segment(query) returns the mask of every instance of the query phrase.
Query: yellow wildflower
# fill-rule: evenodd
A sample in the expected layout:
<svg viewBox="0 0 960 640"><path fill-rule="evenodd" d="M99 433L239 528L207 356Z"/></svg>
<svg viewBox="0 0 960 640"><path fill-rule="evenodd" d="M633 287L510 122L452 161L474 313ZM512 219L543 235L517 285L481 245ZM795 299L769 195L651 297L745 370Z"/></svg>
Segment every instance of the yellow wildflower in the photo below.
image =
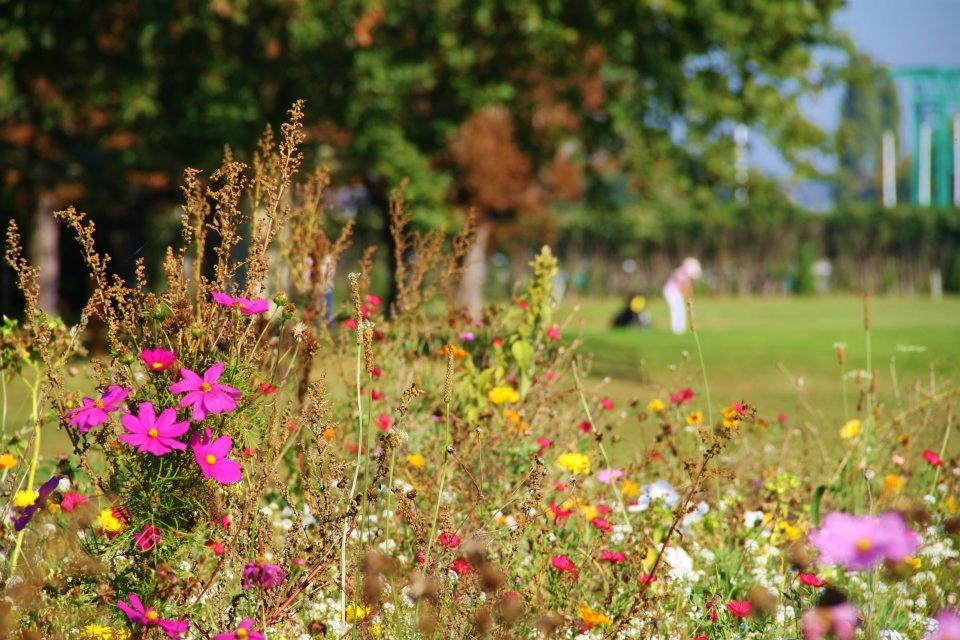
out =
<svg viewBox="0 0 960 640"><path fill-rule="evenodd" d="M368 609L360 605L353 604L347 605L345 613L347 622L353 622L363 620L369 613Z"/></svg>
<svg viewBox="0 0 960 640"><path fill-rule="evenodd" d="M130 632L125 629L117 628L96 624L91 624L81 628L82 637L86 640L128 640L131 636Z"/></svg>
<svg viewBox="0 0 960 640"><path fill-rule="evenodd" d="M608 625L612 622L611 618L603 613L594 610L588 605L584 603L579 606L579 615L582 622L587 626L591 628L598 626Z"/></svg>
<svg viewBox="0 0 960 640"><path fill-rule="evenodd" d="M567 452L559 456L556 461L557 465L572 474L577 475L587 475L591 473L590 461L588 457L584 454L576 452Z"/></svg>
<svg viewBox="0 0 960 640"><path fill-rule="evenodd" d="M406 456L406 460L408 465L416 469L421 469L425 467L426 463L426 458L422 454L418 453L414 453Z"/></svg>
<svg viewBox="0 0 960 640"><path fill-rule="evenodd" d="M687 424L691 426L695 426L700 425L703 421L704 416L702 411L694 411L687 415L685 419Z"/></svg>
<svg viewBox="0 0 960 640"><path fill-rule="evenodd" d="M39 496L38 492L34 490L20 490L14 496L13 501L14 507L24 508L33 505Z"/></svg>
<svg viewBox="0 0 960 640"><path fill-rule="evenodd" d="M625 499L632 499L638 497L640 493L640 485L632 480L624 480L621 485L621 491Z"/></svg>
<svg viewBox="0 0 960 640"><path fill-rule="evenodd" d="M525 433L529 430L530 426L528 422L524 421L520 415L516 410L508 408L504 412L504 417L510 424L514 426L516 431L521 434Z"/></svg>
<svg viewBox="0 0 960 640"><path fill-rule="evenodd" d="M664 411L667 405L659 398L654 398L648 402L647 406L647 410L654 413L658 413Z"/></svg>
<svg viewBox="0 0 960 640"><path fill-rule="evenodd" d="M469 353L463 349L455 345L448 344L443 347L444 355L452 355L456 359L462 359L467 357Z"/></svg>
<svg viewBox="0 0 960 640"><path fill-rule="evenodd" d="M946 510L949 514L956 514L960 510L960 506L954 496L949 496L944 502L944 506Z"/></svg>
<svg viewBox="0 0 960 640"><path fill-rule="evenodd" d="M737 407L730 406L723 409L722 425L728 429L733 429L739 427L740 423L741 412Z"/></svg>
<svg viewBox="0 0 960 640"><path fill-rule="evenodd" d="M917 571L921 569L922 565L922 561L920 557L914 556L906 556L903 561L914 570Z"/></svg>
<svg viewBox="0 0 960 640"><path fill-rule="evenodd" d="M498 386L491 389L488 394L488 400L492 403L496 405L507 403L517 403L520 399L519 393L514 388L507 386Z"/></svg>
<svg viewBox="0 0 960 640"><path fill-rule="evenodd" d="M16 465L18 461L11 453L7 452L0 454L0 469L8 469Z"/></svg>
<svg viewBox="0 0 960 640"><path fill-rule="evenodd" d="M887 493L898 493L903 487L905 483L903 476L896 474L888 474L884 476L884 488Z"/></svg>
<svg viewBox="0 0 960 640"><path fill-rule="evenodd" d="M106 508L101 511L96 520L96 525L105 531L113 533L118 531L123 528L123 523L114 514L112 509Z"/></svg>
<svg viewBox="0 0 960 640"><path fill-rule="evenodd" d="M579 507L579 512L584 516L586 520L590 521L599 516L599 512L598 508L594 505L590 504L584 504Z"/></svg>
<svg viewBox="0 0 960 640"><path fill-rule="evenodd" d="M850 419L842 427L839 432L840 437L844 439L853 439L860 433L862 426L860 419Z"/></svg>
<svg viewBox="0 0 960 640"><path fill-rule="evenodd" d="M789 541L795 541L801 539L803 536L803 530L799 527L785 520L779 520L776 525L779 532Z"/></svg>
<svg viewBox="0 0 960 640"><path fill-rule="evenodd" d="M383 633L382 625L376 623L369 626L369 631L372 636L377 637L381 637Z"/></svg>

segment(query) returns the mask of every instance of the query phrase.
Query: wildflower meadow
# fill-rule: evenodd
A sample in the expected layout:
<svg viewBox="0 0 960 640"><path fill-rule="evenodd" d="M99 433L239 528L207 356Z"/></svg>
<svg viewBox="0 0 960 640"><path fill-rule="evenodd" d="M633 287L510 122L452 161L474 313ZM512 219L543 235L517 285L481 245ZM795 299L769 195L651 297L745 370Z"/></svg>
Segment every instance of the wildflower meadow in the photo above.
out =
<svg viewBox="0 0 960 640"><path fill-rule="evenodd" d="M131 280L118 277L95 244L91 217L70 207L55 216L76 239L94 287L77 325L68 325L38 307L40 270L26 259L17 225L7 227L5 256L27 304L21 320L4 317L0 332L3 390L3 439L0 443L0 637L98 640L149 638L237 640L335 638L789 639L960 639L960 456L955 429L958 388L931 375L930 383L895 387L871 355L872 299L863 297L864 358L853 362L844 344L835 345L836 394L845 410L843 420L815 412L762 414L755 398L711 395L710 358L705 359L693 312L692 374L673 385L611 398L591 375L592 359L575 333L576 310L560 314L554 290L558 261L545 245L509 298L472 317L455 299L478 228L471 218L455 229L417 230L400 187L390 202L389 245L369 247L354 264L341 263L354 232L349 221L330 237L325 172L302 169L303 107L297 102L275 136L268 131L247 164L227 153L219 170L183 174L182 235L153 274L139 257ZM385 253L395 268L392 299L373 288L372 261ZM328 309L325 282L331 271L350 294ZM30 399L26 420L8 417L8 399L14 392ZM106 353L86 353L86 335L96 325L105 335Z"/></svg>

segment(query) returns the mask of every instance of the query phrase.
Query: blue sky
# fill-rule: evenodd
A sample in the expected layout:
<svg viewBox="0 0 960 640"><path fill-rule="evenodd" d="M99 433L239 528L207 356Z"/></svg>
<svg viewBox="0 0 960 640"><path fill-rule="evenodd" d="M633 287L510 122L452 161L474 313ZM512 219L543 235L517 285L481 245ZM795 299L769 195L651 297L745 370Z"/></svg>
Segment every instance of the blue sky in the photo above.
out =
<svg viewBox="0 0 960 640"><path fill-rule="evenodd" d="M960 0L849 0L847 6L838 13L835 19L836 24L850 32L855 43L879 62L892 67L917 66L935 66L960 67ZM814 121L831 130L839 120L840 91L835 89L805 103L804 109ZM758 165L776 173L783 171L770 149L759 140L752 147L752 160Z"/></svg>

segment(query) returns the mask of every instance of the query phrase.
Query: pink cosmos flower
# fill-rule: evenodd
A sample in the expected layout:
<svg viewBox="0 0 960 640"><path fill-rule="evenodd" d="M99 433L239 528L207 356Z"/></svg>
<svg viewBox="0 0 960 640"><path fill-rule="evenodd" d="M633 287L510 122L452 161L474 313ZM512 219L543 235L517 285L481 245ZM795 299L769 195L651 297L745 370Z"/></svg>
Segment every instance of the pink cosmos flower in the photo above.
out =
<svg viewBox="0 0 960 640"><path fill-rule="evenodd" d="M149 372L160 372L168 369L176 362L176 356L174 352L159 347L151 349L144 349L141 353L141 359Z"/></svg>
<svg viewBox="0 0 960 640"><path fill-rule="evenodd" d="M561 332L559 327L555 324L549 327L547 331L547 337L552 341L556 341L560 340L561 336Z"/></svg>
<svg viewBox="0 0 960 640"><path fill-rule="evenodd" d="M375 294L367 294L366 299L368 304L375 306L380 306L382 303L382 298Z"/></svg>
<svg viewBox="0 0 960 640"><path fill-rule="evenodd" d="M222 292L212 291L211 296L215 302L225 307L238 309L242 313L246 315L253 315L265 312L269 309L269 301L266 299L250 299L243 297L234 297Z"/></svg>
<svg viewBox="0 0 960 640"><path fill-rule="evenodd" d="M929 638L929 640L960 640L960 616L954 611L948 609L944 609L937 615L935 619L938 625L936 630Z"/></svg>
<svg viewBox="0 0 960 640"><path fill-rule="evenodd" d="M458 548L461 542L461 538L455 533L445 532L441 532L438 537L438 542L442 548Z"/></svg>
<svg viewBox="0 0 960 640"><path fill-rule="evenodd" d="M750 614L752 608L749 600L745 600L739 601L735 599L731 599L726 606L727 610L734 616L738 618L743 618Z"/></svg>
<svg viewBox="0 0 960 640"><path fill-rule="evenodd" d="M202 438L195 434L190 442L197 462L204 477L213 479L222 484L230 484L238 482L242 477L242 471L240 463L227 457L232 449L233 443L232 439L225 435L213 440L211 430L207 428Z"/></svg>
<svg viewBox="0 0 960 640"><path fill-rule="evenodd" d="M449 568L459 576L467 574L472 571L472 567L465 557L459 557L450 564Z"/></svg>
<svg viewBox="0 0 960 640"><path fill-rule="evenodd" d="M800 582L805 585L817 588L824 587L828 582L814 574L810 573L801 572L798 577Z"/></svg>
<svg viewBox="0 0 960 640"><path fill-rule="evenodd" d="M261 633L252 629L255 622L253 619L243 619L235 630L223 632L214 636L213 640L264 640L265 636Z"/></svg>
<svg viewBox="0 0 960 640"><path fill-rule="evenodd" d="M577 574L577 567L569 557L565 555L555 555L551 557L551 564L554 569L560 572L564 572L576 576Z"/></svg>
<svg viewBox="0 0 960 640"><path fill-rule="evenodd" d="M385 413L380 413L377 418L377 425L378 429L384 432L388 431L392 423L392 419L389 414Z"/></svg>
<svg viewBox="0 0 960 640"><path fill-rule="evenodd" d="M856 571L869 569L883 561L899 562L916 551L919 543L917 535L907 527L899 514L891 512L878 516L869 515L860 517L835 511L825 517L820 528L810 532L809 540L820 552L820 564L839 564L849 570Z"/></svg>
<svg viewBox="0 0 960 640"><path fill-rule="evenodd" d="M614 408L614 404L612 400L608 397L604 396L600 401L601 406L605 410L611 410Z"/></svg>
<svg viewBox="0 0 960 640"><path fill-rule="evenodd" d="M561 524L572 515L572 510L563 508L555 502L550 502L548 507L554 517L554 523Z"/></svg>
<svg viewBox="0 0 960 640"><path fill-rule="evenodd" d="M237 407L236 398L240 397L241 392L235 388L218 382L225 368L225 362L220 362L213 365L204 371L202 378L190 369L184 368L180 369L181 380L167 388L174 394L187 393L180 399L180 407L183 408L193 406L193 420L202 421L209 414L229 413Z"/></svg>
<svg viewBox="0 0 960 640"><path fill-rule="evenodd" d="M606 468L597 472L597 477L598 481L604 484L612 484L618 480L619 478L623 476L623 471L613 468Z"/></svg>
<svg viewBox="0 0 960 640"><path fill-rule="evenodd" d="M475 334L471 331L464 331L459 334L460 340L464 342L470 342L475 340Z"/></svg>
<svg viewBox="0 0 960 640"><path fill-rule="evenodd" d="M627 561L627 557L623 552L613 551L605 549L601 551L600 558L602 560L614 564L621 564Z"/></svg>
<svg viewBox="0 0 960 640"><path fill-rule="evenodd" d="M859 624L859 616L855 607L849 603L843 603L833 606L826 606L816 607L806 612L801 619L804 640L820 640L831 635L838 640L852 640Z"/></svg>
<svg viewBox="0 0 960 640"><path fill-rule="evenodd" d="M127 596L128 602L122 600L117 602L117 606L127 617L131 622L145 627L156 626L162 629L168 637L175 640L181 638L188 630L190 623L186 620L175 620L161 618L158 612L152 607L145 607L138 595L132 593Z"/></svg>
<svg viewBox="0 0 960 640"><path fill-rule="evenodd" d="M147 551L151 549L162 540L162 535L160 529L150 524L145 524L142 531L134 535L134 540L138 548L142 551Z"/></svg>
<svg viewBox="0 0 960 640"><path fill-rule="evenodd" d="M934 467L938 467L942 465L942 460L938 454L930 449L925 449L922 454L924 460L930 465Z"/></svg>
<svg viewBox="0 0 960 640"><path fill-rule="evenodd" d="M89 499L85 496L76 492L69 491L64 494L60 504L61 509L67 512L72 512L78 507L89 503Z"/></svg>
<svg viewBox="0 0 960 640"><path fill-rule="evenodd" d="M257 561L249 563L244 567L242 575L242 588L246 590L253 586L258 586L265 590L273 589L281 584L285 578L285 572L282 567L276 564L269 563L262 559L258 559Z"/></svg>
<svg viewBox="0 0 960 640"><path fill-rule="evenodd" d="M118 439L136 448L141 453L149 453L155 456L162 456L175 449L182 451L186 449L186 444L176 439L186 433L189 429L189 421L176 422L176 410L172 408L166 408L157 417L153 404L149 402L139 404L137 416L127 413L121 418L121 422L126 432L120 435Z"/></svg>
<svg viewBox="0 0 960 640"><path fill-rule="evenodd" d="M112 384L100 398L96 399L86 397L82 398L82 406L71 410L67 414L70 418L69 423L77 427L79 433L86 433L93 427L101 425L109 419L109 413L119 410L127 397L133 390Z"/></svg>
<svg viewBox="0 0 960 640"><path fill-rule="evenodd" d="M553 442L549 439L545 437L541 436L536 439L538 446L538 455L542 456L545 451L553 445Z"/></svg>
<svg viewBox="0 0 960 640"><path fill-rule="evenodd" d="M607 519L596 517L591 520L591 525L603 533L609 533L611 530L611 524Z"/></svg>

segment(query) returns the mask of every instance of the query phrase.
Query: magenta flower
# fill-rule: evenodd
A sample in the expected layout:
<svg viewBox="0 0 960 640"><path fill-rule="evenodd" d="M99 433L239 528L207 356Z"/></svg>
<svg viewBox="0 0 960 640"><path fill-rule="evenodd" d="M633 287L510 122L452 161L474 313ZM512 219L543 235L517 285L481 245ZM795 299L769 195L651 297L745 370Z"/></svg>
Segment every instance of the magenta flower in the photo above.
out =
<svg viewBox="0 0 960 640"><path fill-rule="evenodd" d="M190 623L186 620L175 620L161 618L158 612L152 607L145 607L138 595L132 593L127 596L129 603L124 601L118 601L117 606L127 617L131 622L145 627L156 626L161 628L169 638L176 640L182 637L188 630Z"/></svg>
<svg viewBox="0 0 960 640"><path fill-rule="evenodd" d="M256 622L252 619L243 619L235 630L223 632L214 636L213 640L264 640L264 635L252 629L252 627Z"/></svg>
<svg viewBox="0 0 960 640"><path fill-rule="evenodd" d="M557 571L569 573L575 576L577 575L577 568L573 561L567 555L556 555L551 557L551 564Z"/></svg>
<svg viewBox="0 0 960 640"><path fill-rule="evenodd" d="M627 556L622 552L607 550L605 549L600 552L600 559L613 564L621 564L627 561Z"/></svg>
<svg viewBox="0 0 960 640"><path fill-rule="evenodd" d="M242 476L241 463L227 457L233 445L232 439L228 436L222 436L212 441L212 431L208 428L202 438L194 435L191 444L197 462L204 477L213 479L222 484L231 484L239 481Z"/></svg>
<svg viewBox="0 0 960 640"><path fill-rule="evenodd" d="M854 516L846 513L834 512L825 517L821 527L811 532L809 537L810 541L820 552L820 564L837 564L853 571L870 569L883 561L899 562L916 551L919 543L917 535L907 527L899 514L891 512L878 516Z"/></svg>
<svg viewBox="0 0 960 640"><path fill-rule="evenodd" d="M801 619L804 640L820 640L832 635L839 640L852 640L859 624L859 616L855 607L847 602L831 606L818 606L806 612Z"/></svg>
<svg viewBox="0 0 960 640"><path fill-rule="evenodd" d="M147 551L151 549L157 544L162 541L162 535L160 529L150 524L146 524L141 531L134 536L134 540L138 548L142 551Z"/></svg>
<svg viewBox="0 0 960 640"><path fill-rule="evenodd" d="M119 410L125 399L133 390L112 384L99 399L84 397L81 406L70 410L67 414L70 418L69 423L77 427L79 433L87 433L90 428L101 425L109 419L109 413Z"/></svg>
<svg viewBox="0 0 960 640"><path fill-rule="evenodd" d="M929 638L928 640L960 640L960 616L954 611L948 609L944 609L936 616L937 628Z"/></svg>
<svg viewBox="0 0 960 640"><path fill-rule="evenodd" d="M269 590L278 586L282 583L285 578L285 573L282 567L275 564L269 563L262 559L258 559L257 561L249 563L244 567L242 575L242 587L245 591L253 586L258 586L265 590Z"/></svg>
<svg viewBox="0 0 960 640"><path fill-rule="evenodd" d="M193 419L200 422L209 414L229 413L237 407L236 398L240 397L241 393L238 389L217 382L220 378L225 368L225 362L219 362L205 370L202 377L191 370L186 368L180 368L181 380L167 388L173 394L186 393L180 400L180 408L193 406Z"/></svg>
<svg viewBox="0 0 960 640"><path fill-rule="evenodd" d="M121 422L126 432L118 436L119 440L137 448L140 453L149 453L159 457L175 449L181 451L186 449L186 444L176 439L186 433L189 428L189 421L176 422L177 417L175 408L165 408L158 417L155 413L155 409L152 403L147 402L139 404L137 416L127 413L121 418Z"/></svg>
<svg viewBox="0 0 960 640"><path fill-rule="evenodd" d="M214 291L210 293L213 300L222 306L230 308L236 308L242 313L246 315L253 315L265 312L269 309L269 301L266 299L250 299L243 297L234 297L222 292Z"/></svg>
<svg viewBox="0 0 960 640"><path fill-rule="evenodd" d="M174 352L159 347L151 349L144 349L141 353L141 359L148 370L154 372L160 372L168 369L176 362L176 356Z"/></svg>

